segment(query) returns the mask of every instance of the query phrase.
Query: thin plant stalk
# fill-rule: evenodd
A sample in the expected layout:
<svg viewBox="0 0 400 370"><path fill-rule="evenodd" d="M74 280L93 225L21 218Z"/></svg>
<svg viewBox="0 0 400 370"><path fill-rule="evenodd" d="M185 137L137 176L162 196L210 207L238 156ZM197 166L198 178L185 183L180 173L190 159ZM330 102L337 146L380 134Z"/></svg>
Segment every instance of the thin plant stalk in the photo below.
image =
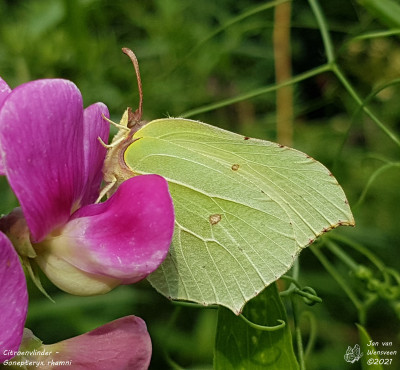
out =
<svg viewBox="0 0 400 370"><path fill-rule="evenodd" d="M290 37L291 21L291 2L278 4L275 8L274 21L273 40L275 67L276 84L290 79L292 74L291 59L291 41ZM283 145L292 146L293 138L293 85L287 85L277 90L276 95L276 117L277 141Z"/></svg>

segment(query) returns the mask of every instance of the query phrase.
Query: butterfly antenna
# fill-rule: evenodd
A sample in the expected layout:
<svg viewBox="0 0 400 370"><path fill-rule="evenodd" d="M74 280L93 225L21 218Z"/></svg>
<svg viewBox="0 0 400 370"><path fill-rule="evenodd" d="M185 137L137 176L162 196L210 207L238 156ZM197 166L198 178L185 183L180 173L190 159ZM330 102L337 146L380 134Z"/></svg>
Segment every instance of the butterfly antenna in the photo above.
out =
<svg viewBox="0 0 400 370"><path fill-rule="evenodd" d="M123 53L127 55L131 60L135 69L136 76L137 80L139 95L139 105L138 109L134 112L134 119L137 123L141 120L142 114L143 94L142 91L142 86L140 74L138 61L135 54L134 55L133 51L128 48L122 48Z"/></svg>

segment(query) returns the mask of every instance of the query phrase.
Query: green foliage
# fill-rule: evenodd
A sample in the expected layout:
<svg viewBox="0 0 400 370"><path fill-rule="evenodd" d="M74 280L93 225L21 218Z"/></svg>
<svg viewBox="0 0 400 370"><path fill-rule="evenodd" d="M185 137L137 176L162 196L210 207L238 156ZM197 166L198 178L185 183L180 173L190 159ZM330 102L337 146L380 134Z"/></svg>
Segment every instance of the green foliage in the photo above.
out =
<svg viewBox="0 0 400 370"><path fill-rule="evenodd" d="M293 78L288 82L294 87L294 126L293 147L307 153L328 167L342 185L352 208L358 227L344 231L332 230L312 251L309 247L301 253L298 270L293 272L303 285L313 286L324 303L311 307L297 304L296 341L313 338L305 350L304 362L308 370L354 369L342 359L348 346L354 347L359 338L353 323L360 321L374 341L399 340L400 322L399 270L398 248L400 244L398 208L400 202L399 139L398 69L400 54L398 17L378 9L394 4L394 0L358 1L339 0L329 1L292 1L291 38ZM109 106L114 121L118 120L127 105L136 105L137 95L134 73L119 49L124 46L130 47L138 55L144 87L144 114L147 119L185 115L252 137L276 141L275 93L279 87L275 83L272 42L273 8L262 10L250 0L208 2L169 0L134 1L112 0L37 0L37 1L0 1L0 75L13 87L32 79L54 77L70 78L82 89L85 105L101 100ZM144 282L133 287L122 287L102 297L87 298L66 296L46 282L45 288L57 303L48 302L33 286L30 290L30 309L26 326L47 344L80 334L123 315L135 314L146 319L154 345L151 369L173 367L165 358L164 351L177 363L188 369L211 367L213 334L215 323L214 311L185 307L175 316L175 307ZM9 213L17 204L5 181L1 178L1 213Z"/></svg>
<svg viewBox="0 0 400 370"><path fill-rule="evenodd" d="M367 361L369 358L380 361L378 360L381 358L377 355L368 355L368 351L374 351L377 349L373 346L369 344L372 340L370 336L364 327L358 324L356 324L357 327L360 335L361 349L363 351L364 355L361 359L362 369L364 370L369 369L370 364L369 366ZM382 366L379 364L375 365L374 363L374 368L378 370L382 370Z"/></svg>
<svg viewBox="0 0 400 370"><path fill-rule="evenodd" d="M400 28L400 5L396 1L390 0L359 0L360 4L364 6L371 14L384 24L390 27L395 28Z"/></svg>
<svg viewBox="0 0 400 370"><path fill-rule="evenodd" d="M254 328L241 318L236 316L231 312L223 308L219 308L217 332L214 360L214 368L218 370L245 370L249 369L260 370L267 368L273 370L294 370L299 368L293 349L290 328L286 326L278 325L279 320L287 324L286 313L275 284L272 284L259 295L251 300L245 307L243 315L246 319L263 326Z"/></svg>

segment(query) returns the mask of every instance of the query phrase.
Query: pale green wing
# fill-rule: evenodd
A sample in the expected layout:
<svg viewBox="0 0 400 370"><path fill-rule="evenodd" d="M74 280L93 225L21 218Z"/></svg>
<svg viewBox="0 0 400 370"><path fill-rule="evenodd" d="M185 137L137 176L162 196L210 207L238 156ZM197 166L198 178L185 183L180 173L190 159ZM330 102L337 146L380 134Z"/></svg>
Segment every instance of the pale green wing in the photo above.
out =
<svg viewBox="0 0 400 370"><path fill-rule="evenodd" d="M174 202L176 217L176 226L173 242L167 259L148 279L157 290L169 298L193 301L206 305L220 304L239 314L245 303L288 270L301 250L308 245L320 234L340 225L353 225L354 221L343 190L329 171L321 164L303 153L271 142L248 138L196 121L170 118L152 121L134 134L136 141L129 146L125 153L125 163L137 174L155 173L167 178Z"/></svg>

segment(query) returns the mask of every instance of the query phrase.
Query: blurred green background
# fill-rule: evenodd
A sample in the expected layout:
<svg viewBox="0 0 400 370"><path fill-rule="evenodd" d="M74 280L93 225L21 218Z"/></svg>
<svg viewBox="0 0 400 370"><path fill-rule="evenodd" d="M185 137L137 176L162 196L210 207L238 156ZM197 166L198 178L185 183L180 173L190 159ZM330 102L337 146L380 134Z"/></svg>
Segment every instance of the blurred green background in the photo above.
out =
<svg viewBox="0 0 400 370"><path fill-rule="evenodd" d="M0 0L0 74L12 88L32 79L61 77L72 80L81 90L85 106L101 100L109 107L111 118L118 122L126 106L136 108L139 100L134 70L129 60L121 51L121 47L130 47L139 59L144 95L144 119L148 120L169 116L178 116L197 108L238 96L275 83L273 42L274 9L260 11L228 26L230 22L261 3L252 0L190 1L168 0L126 1L120 0ZM367 248L396 271L400 266L399 206L400 194L399 147L369 118L360 112L357 104L333 73L321 73L294 86L294 124L293 147L305 152L330 168L346 192L357 223L356 228L332 231ZM135 314L145 319L153 341L152 369L170 368L165 353L184 368L211 368L217 310L178 307L158 294L145 282L133 286L123 286L102 297L83 298L70 296L45 283L46 288L57 303L48 302L33 286L30 290L30 308L26 325L47 344L77 335L124 315ZM400 74L400 45L398 32L380 37L356 38L369 32L394 30L355 1L337 0L332 2L320 1L330 29L338 65L362 98L382 86L390 84L368 100L368 106L391 131L400 134L399 78ZM307 248L300 256L300 281L315 288L324 301L321 305L303 308L315 314L318 330L314 349L307 361L307 369L357 368L342 360L348 346L359 342L356 326L357 311L343 291ZM190 117L249 136L276 141L276 94L272 92L197 114ZM319 28L308 1L292 1L291 40L293 76L325 64L326 58ZM378 299L369 312L366 325L373 340L399 342L400 301ZM0 213L9 213L17 204L5 181L1 179ZM336 257L326 252L327 257L343 276L361 292L365 290ZM360 254L345 248L357 262L368 264ZM370 179L374 179L362 202L356 203ZM387 163L398 163L389 165L373 178L377 170ZM307 322L303 328L306 341L308 328Z"/></svg>

